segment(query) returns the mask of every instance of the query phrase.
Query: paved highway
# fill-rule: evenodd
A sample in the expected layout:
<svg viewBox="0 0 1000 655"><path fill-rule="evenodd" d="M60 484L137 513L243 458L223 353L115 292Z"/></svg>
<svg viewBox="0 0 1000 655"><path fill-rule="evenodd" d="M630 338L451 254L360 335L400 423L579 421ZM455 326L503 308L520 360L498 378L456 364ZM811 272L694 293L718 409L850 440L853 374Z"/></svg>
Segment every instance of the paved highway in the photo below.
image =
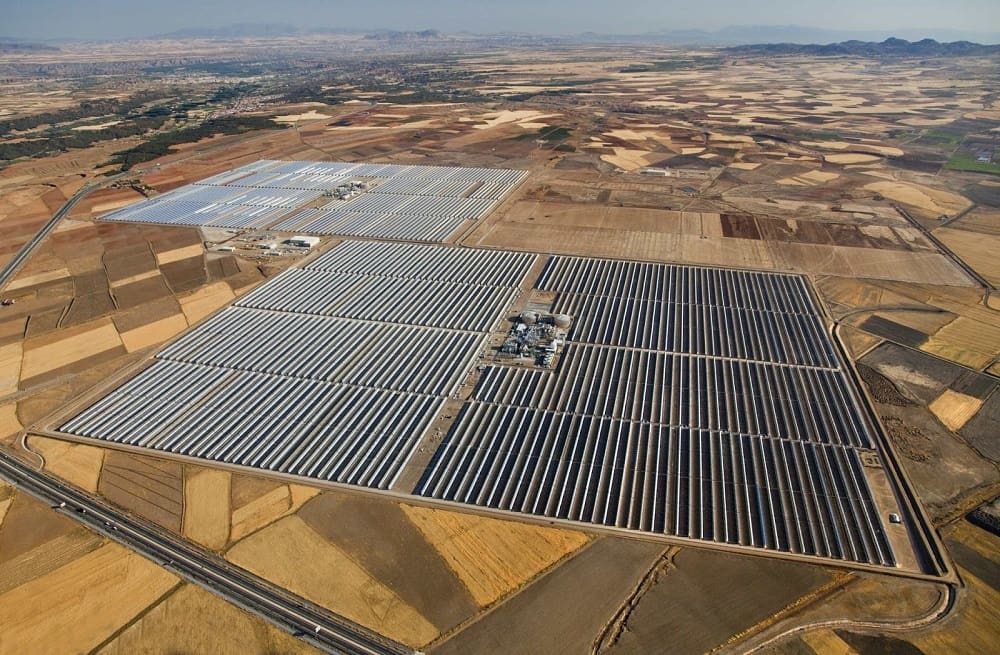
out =
<svg viewBox="0 0 1000 655"><path fill-rule="evenodd" d="M969 265L936 236L931 229L929 229L898 204L892 203L891 205L897 212L930 241L947 257L961 269L975 282L986 290L985 306L989 307L988 299L991 292L996 291L996 287Z"/></svg>
<svg viewBox="0 0 1000 655"><path fill-rule="evenodd" d="M267 620L328 653L348 655L414 655L414 650L376 634L299 597L277 588L266 581L143 520L123 513L100 500L46 473L35 470L4 450L0 450L0 477L15 487L51 505L54 509L160 564L182 577Z"/></svg>
<svg viewBox="0 0 1000 655"><path fill-rule="evenodd" d="M110 183L124 176L120 174L95 183L89 184L80 189L71 199L64 204L30 241L28 241L0 271L0 290L4 287L31 255L34 250L55 227L58 223L72 208L78 202L93 190Z"/></svg>

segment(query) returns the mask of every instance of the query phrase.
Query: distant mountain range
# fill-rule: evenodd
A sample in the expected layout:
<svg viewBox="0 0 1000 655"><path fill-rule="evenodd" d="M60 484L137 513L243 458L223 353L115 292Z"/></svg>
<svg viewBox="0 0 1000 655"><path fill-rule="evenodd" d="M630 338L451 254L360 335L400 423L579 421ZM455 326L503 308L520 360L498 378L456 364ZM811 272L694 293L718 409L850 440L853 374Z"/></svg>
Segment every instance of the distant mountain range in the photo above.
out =
<svg viewBox="0 0 1000 655"><path fill-rule="evenodd" d="M980 43L1000 44L1000 31L974 32L944 29L902 30L842 30L793 25L734 26L714 31L691 29L677 30L665 29L638 34L588 33L555 35L515 32L508 33L464 32L445 34L434 29L416 30L340 27L300 27L287 23L238 23L219 27L192 27L140 38L157 39L242 39L287 37L329 34L364 35L367 39L397 42L427 42L457 40L504 42L514 45L528 43L626 43L686 46L724 47L770 44L781 46L787 52L794 53L793 45L828 49L823 52L804 50L815 54L875 54L878 49L904 54L909 49L914 56L930 56L938 54L971 54ZM44 39L45 43L29 43L27 38L0 38L0 48L23 51L48 49L62 41L55 39Z"/></svg>
<svg viewBox="0 0 1000 655"><path fill-rule="evenodd" d="M744 45L725 48L726 51L736 54L832 56L839 55L867 56L938 57L963 56L976 56L1000 54L1000 45L983 45L966 41L942 43L932 39L925 39L913 42L897 38L889 38L880 42L869 42L853 40L823 45L784 43Z"/></svg>
<svg viewBox="0 0 1000 655"><path fill-rule="evenodd" d="M980 43L1000 43L1000 32L972 32L942 29L902 30L836 30L794 25L764 26L733 26L714 31L696 30L661 30L638 34L617 35L613 34L587 33L579 36L583 40L601 42L632 42L661 43L675 45L730 46L757 44L828 44L848 41L879 42L893 38L919 41L931 36L940 40L955 41L974 41Z"/></svg>
<svg viewBox="0 0 1000 655"><path fill-rule="evenodd" d="M437 40L447 38L442 33L437 30L407 31L380 30L369 34L366 34L364 38L368 40L376 40L397 42L404 41L418 41Z"/></svg>
<svg viewBox="0 0 1000 655"><path fill-rule="evenodd" d="M58 51L59 48L45 44L22 41L8 37L0 37L0 53L10 54L24 52Z"/></svg>
<svg viewBox="0 0 1000 655"><path fill-rule="evenodd" d="M1000 32L986 32L976 33L944 29L908 30L836 30L793 25L735 26L714 31L698 30L661 30L640 34L611 34L591 32L575 35L509 34L476 33L464 32L454 35L461 38L509 37L513 40L540 39L567 42L624 42L663 43L675 45L729 46L756 44L828 44L853 41L868 42L881 42L888 38L911 39L917 42L932 34L938 39L952 41L976 41L980 43L1000 43ZM322 34L362 34L371 39L397 41L438 40L450 37L434 29L419 30L398 30L371 28L315 27L302 28L287 23L240 23L221 27L199 27L183 29L149 37L155 39L212 39L259 38Z"/></svg>
<svg viewBox="0 0 1000 655"><path fill-rule="evenodd" d="M290 36L301 34L304 32L292 24L276 23L239 23L220 27L201 27L187 28L147 37L151 39L221 39Z"/></svg>
<svg viewBox="0 0 1000 655"><path fill-rule="evenodd" d="M415 41L438 40L446 37L438 30L404 31L377 29L379 30L368 30L329 28L320 27L307 29L302 29L290 24L278 23L242 23L222 27L208 28L189 28L148 37L152 39L226 39L267 38L324 34L364 34L364 39L396 42L405 41Z"/></svg>

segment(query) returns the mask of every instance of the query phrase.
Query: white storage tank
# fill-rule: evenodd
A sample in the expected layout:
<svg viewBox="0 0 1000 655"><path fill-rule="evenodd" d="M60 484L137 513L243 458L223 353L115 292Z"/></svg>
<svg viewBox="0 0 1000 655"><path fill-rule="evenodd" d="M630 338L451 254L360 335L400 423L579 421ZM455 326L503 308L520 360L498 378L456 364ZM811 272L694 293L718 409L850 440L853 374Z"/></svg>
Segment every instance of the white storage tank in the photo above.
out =
<svg viewBox="0 0 1000 655"><path fill-rule="evenodd" d="M553 322L558 328L568 329L572 323L572 318L570 315L561 313L553 315Z"/></svg>
<svg viewBox="0 0 1000 655"><path fill-rule="evenodd" d="M526 325L533 325L537 322L539 317L537 313L529 310L524 310L520 315L520 321Z"/></svg>

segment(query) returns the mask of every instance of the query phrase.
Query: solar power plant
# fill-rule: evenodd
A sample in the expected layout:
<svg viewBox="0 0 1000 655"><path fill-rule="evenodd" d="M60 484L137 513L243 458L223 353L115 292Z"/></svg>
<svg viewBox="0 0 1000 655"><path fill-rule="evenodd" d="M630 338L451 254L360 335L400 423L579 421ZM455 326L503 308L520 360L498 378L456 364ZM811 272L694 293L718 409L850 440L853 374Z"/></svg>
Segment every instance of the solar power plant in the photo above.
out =
<svg viewBox="0 0 1000 655"><path fill-rule="evenodd" d="M416 487L417 495L503 510L633 530L892 568L897 563L863 470L861 455L873 447L873 429L834 349L802 276L569 257L552 257L537 283L537 289L557 293L552 311L571 314L574 320L556 370L501 366L487 367Z"/></svg>
<svg viewBox="0 0 1000 655"><path fill-rule="evenodd" d="M558 256L549 258L533 287L553 312L574 317L555 367L497 364L474 367L505 320L537 258L528 253L373 241L345 241L302 267L287 270L159 351L141 372L59 424L56 432L173 454L500 511L665 537L878 567L923 567L921 546L890 538L882 515L904 505L876 450L879 436L827 331L804 277L784 274ZM454 419L443 410L449 397L462 401Z"/></svg>
<svg viewBox="0 0 1000 655"><path fill-rule="evenodd" d="M515 296L535 258L531 254L347 240L301 269L289 269L160 351L148 367L59 427L61 432L133 446L318 479L384 489L390 487L447 397L462 383L492 329Z"/></svg>
<svg viewBox="0 0 1000 655"><path fill-rule="evenodd" d="M527 176L524 170L315 162L290 162L261 160L101 216L101 220L223 227L238 229L268 229L325 235L358 236L441 243L460 228L485 216ZM358 186L339 196L337 191L354 182Z"/></svg>

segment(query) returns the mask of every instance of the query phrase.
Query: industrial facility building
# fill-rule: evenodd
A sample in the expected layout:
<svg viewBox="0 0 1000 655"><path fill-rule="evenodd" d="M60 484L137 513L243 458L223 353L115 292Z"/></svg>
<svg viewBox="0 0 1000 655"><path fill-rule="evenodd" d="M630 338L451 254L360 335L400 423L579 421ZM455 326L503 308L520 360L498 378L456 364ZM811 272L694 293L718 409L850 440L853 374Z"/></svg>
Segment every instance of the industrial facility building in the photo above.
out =
<svg viewBox="0 0 1000 655"><path fill-rule="evenodd" d="M286 244L296 247L307 248L312 248L320 244L320 238L315 236L296 235L286 240Z"/></svg>

